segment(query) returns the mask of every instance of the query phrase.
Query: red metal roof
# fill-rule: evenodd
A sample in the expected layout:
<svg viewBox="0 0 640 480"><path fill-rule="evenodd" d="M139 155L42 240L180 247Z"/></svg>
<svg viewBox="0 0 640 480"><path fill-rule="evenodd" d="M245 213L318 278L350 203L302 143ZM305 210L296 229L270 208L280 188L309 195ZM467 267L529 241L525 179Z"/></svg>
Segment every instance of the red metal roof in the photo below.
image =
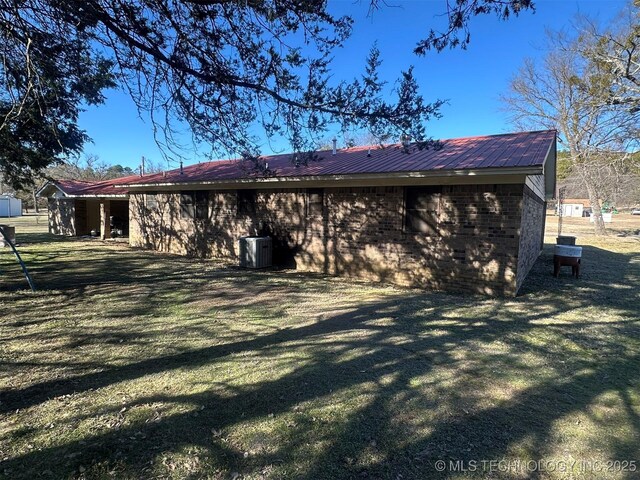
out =
<svg viewBox="0 0 640 480"><path fill-rule="evenodd" d="M588 199L575 199L569 198L567 199L563 199L563 204L582 204L584 208L585 207L591 207L590 200Z"/></svg>
<svg viewBox="0 0 640 480"><path fill-rule="evenodd" d="M93 185L94 182L83 181L75 180L59 180L54 182L55 185L66 194L73 195L78 191Z"/></svg>
<svg viewBox="0 0 640 480"><path fill-rule="evenodd" d="M555 130L540 131L442 140L440 149L431 148L420 150L414 145L409 146L409 154L398 144L385 146L357 147L338 150L334 156L330 150L315 152L317 158L306 165L295 166L292 154L260 157L276 177L299 177L435 171L468 170L494 168L542 167L548 152L556 137ZM264 177L263 173L254 171L250 162L238 160L218 160L184 167L182 174L179 169L141 177L129 177L129 185L137 185L229 181ZM125 183L119 179L119 184ZM117 191L123 191L121 186Z"/></svg>
<svg viewBox="0 0 640 480"><path fill-rule="evenodd" d="M100 181L60 180L54 181L55 185L59 188L66 194L72 196L99 196L122 195L128 194L128 189L121 187L115 187L118 185L126 185L133 183L137 180L142 180L141 176L128 176L115 179Z"/></svg>
<svg viewBox="0 0 640 480"><path fill-rule="evenodd" d="M398 144L383 146L357 147L338 150L334 156L330 150L315 152L316 159L305 165L295 166L292 154L265 156L260 159L267 164L271 174L277 177L299 177L441 171L471 170L493 168L542 167L556 136L555 130L540 131L442 140L440 149L431 148L420 150L414 145L409 146L409 154ZM72 196L119 196L128 194L129 186L180 183L190 183L257 179L264 178L264 173L255 171L252 163L239 160L219 160L184 167L182 174L179 169L142 177L137 175L96 182L73 180L59 180L54 184L66 194Z"/></svg>

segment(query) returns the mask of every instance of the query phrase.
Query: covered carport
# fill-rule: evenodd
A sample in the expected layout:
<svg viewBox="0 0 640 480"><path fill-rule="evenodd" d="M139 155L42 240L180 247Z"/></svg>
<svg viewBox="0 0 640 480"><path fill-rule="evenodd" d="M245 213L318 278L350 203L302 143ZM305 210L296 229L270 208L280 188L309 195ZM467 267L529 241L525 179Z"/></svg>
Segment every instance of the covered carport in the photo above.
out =
<svg viewBox="0 0 640 480"><path fill-rule="evenodd" d="M56 235L77 236L95 236L104 239L115 237L128 237L129 231L129 196L126 190L114 186L132 180L126 176L119 179L96 182L91 182L72 180L65 180L49 181L37 191L37 195L48 199L48 216L49 232Z"/></svg>

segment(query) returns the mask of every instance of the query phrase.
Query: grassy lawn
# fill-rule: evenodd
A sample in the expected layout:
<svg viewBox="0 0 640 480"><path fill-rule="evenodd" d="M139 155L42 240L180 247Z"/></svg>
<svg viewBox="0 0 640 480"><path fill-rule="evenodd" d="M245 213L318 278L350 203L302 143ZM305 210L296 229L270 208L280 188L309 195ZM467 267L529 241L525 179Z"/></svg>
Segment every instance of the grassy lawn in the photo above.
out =
<svg viewBox="0 0 640 480"><path fill-rule="evenodd" d="M46 234L46 220L27 217L15 221L20 248L40 291L30 293L9 250L0 250L0 476L7 478L156 478L273 479L552 478L639 478L640 461L640 241L630 237L599 240L582 233L577 242L584 246L582 279L575 281L565 269L559 279L552 278L552 246L555 224L550 219L548 244L517 299L500 299L426 292L288 272L245 272L226 265L131 249L123 244L53 237ZM461 461L467 472L455 472L449 461ZM446 461L445 472L437 472L438 460ZM571 233L571 222L565 219L564 233ZM510 462L491 466L481 460Z"/></svg>

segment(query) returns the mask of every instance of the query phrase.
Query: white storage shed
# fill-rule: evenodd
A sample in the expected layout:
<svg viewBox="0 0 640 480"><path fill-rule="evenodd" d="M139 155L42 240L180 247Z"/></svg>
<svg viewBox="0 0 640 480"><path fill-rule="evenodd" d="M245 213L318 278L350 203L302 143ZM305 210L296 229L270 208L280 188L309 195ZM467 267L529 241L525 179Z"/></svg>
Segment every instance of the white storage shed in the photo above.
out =
<svg viewBox="0 0 640 480"><path fill-rule="evenodd" d="M22 215L22 201L10 195L6 195L2 194L4 195L0 195L0 217L17 217Z"/></svg>

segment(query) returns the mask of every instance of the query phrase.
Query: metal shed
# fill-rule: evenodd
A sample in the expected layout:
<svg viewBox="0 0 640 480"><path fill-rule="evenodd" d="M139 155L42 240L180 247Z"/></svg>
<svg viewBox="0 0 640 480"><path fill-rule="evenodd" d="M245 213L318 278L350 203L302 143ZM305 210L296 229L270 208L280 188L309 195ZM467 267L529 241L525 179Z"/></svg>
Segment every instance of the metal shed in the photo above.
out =
<svg viewBox="0 0 640 480"><path fill-rule="evenodd" d="M10 195L2 194L4 195L0 195L0 217L17 217L22 215L22 201Z"/></svg>

